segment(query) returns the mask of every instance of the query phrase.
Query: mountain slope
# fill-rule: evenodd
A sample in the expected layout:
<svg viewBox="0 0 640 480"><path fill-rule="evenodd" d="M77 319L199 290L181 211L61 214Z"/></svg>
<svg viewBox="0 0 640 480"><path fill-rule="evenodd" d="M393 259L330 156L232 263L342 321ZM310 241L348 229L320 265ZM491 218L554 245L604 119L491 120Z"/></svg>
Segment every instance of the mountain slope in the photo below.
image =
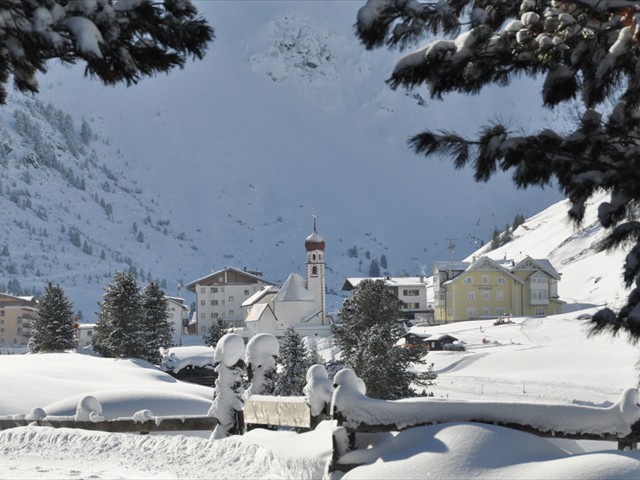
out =
<svg viewBox="0 0 640 480"><path fill-rule="evenodd" d="M406 138L424 127L451 128L472 134L483 117L504 116L531 130L558 118L558 113L535 108L523 99L540 86L534 81L523 81L507 89L491 89L476 97L453 96L442 103L423 99L424 92L392 92L384 82L393 64L394 53L365 51L351 33L359 2L216 2L195 2L215 27L217 37L204 61L188 65L185 70L152 79L130 88L109 88L82 78L82 70L51 65L51 71L41 78L41 101L53 103L79 120L84 116L119 155L103 154L96 162L134 181L149 197L155 197L158 216L191 239L199 254L175 256L172 249L154 242L150 255L132 250L132 259L146 271L168 279L170 294L177 279L192 280L225 265L261 269L269 280L282 283L290 272L303 271L303 239L310 233L312 212L317 211L319 231L327 241L329 291L338 292L345 276L367 274L371 260L386 256L389 274L427 272L435 259L448 258L450 239L455 239L458 257L472 253L496 226L502 227L519 213L531 215L562 197L554 189L517 191L507 175L498 175L490 182L476 185L469 171L456 172L448 161L422 160L407 149ZM122 209L113 217L129 228L140 219L135 213ZM91 285L94 302L99 298L104 285ZM346 253L355 246L358 257ZM336 296L331 309L340 305Z"/></svg>

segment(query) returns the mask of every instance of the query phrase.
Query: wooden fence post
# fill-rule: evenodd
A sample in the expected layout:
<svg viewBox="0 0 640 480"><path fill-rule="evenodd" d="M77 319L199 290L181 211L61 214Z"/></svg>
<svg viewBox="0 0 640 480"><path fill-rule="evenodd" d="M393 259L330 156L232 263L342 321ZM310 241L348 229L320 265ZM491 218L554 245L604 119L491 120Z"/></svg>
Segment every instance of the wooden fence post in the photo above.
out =
<svg viewBox="0 0 640 480"><path fill-rule="evenodd" d="M630 434L625 437L618 439L618 450L624 451L631 450L638 450L638 440L640 437L640 420L632 426L632 430Z"/></svg>

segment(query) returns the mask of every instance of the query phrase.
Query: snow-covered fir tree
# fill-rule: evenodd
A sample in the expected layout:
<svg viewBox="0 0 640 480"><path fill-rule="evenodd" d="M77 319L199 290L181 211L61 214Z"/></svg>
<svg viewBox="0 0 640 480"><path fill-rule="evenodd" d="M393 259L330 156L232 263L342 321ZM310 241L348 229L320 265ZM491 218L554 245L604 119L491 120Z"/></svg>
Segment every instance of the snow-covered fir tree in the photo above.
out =
<svg viewBox="0 0 640 480"><path fill-rule="evenodd" d="M161 359L160 349L173 346L173 326L168 318L167 302L165 298L165 293L156 281L151 281L145 288L142 293L142 304L144 312L144 320L145 352L140 357L156 365L160 363Z"/></svg>
<svg viewBox="0 0 640 480"><path fill-rule="evenodd" d="M276 379L277 360L280 349L279 343L275 336L267 333L263 333L254 336L248 341L245 352L248 386L245 393L245 399L252 395L270 395L274 394Z"/></svg>
<svg viewBox="0 0 640 480"><path fill-rule="evenodd" d="M635 2L531 0L514 1L490 0L479 2L467 0L422 1L370 0L358 11L356 33L367 48L412 45L428 36L429 42L399 59L388 81L391 88L425 86L433 99L450 93L478 94L487 84L504 85L521 76L542 78L541 102L549 107L570 103L577 113L575 123L570 129L550 126L536 132L526 132L497 121L481 126L475 139L455 133L429 130L411 137L410 143L418 154L451 156L457 168L473 165L477 181L486 181L499 170L512 172L514 182L520 187L555 183L572 203L568 216L576 222L582 221L589 198L600 189L610 193L610 199L598 205L599 222L610 231L598 247L605 251L622 246L629 248L623 275L626 286L635 286L618 314L607 308L593 316L593 332L605 330L628 332L634 341L640 341L640 222L637 214L640 201L640 171L637 167L640 137L640 15Z"/></svg>
<svg viewBox="0 0 640 480"><path fill-rule="evenodd" d="M54 58L71 63L81 60L85 63L85 73L109 85L118 83L135 84L142 78L183 66L189 57L202 58L214 33L203 18L198 17L196 9L189 0L138 1L130 2L49 0L45 1L0 1L1 18L10 19L3 22L2 58L0 65L0 104L6 101L6 82L13 77L16 88L24 92L38 92L36 72L47 72L47 62Z"/></svg>
<svg viewBox="0 0 640 480"><path fill-rule="evenodd" d="M31 325L31 334L28 345L30 353L47 352L61 352L75 347L74 330L74 314L72 304L61 287L48 282L38 304L38 309L34 320Z"/></svg>
<svg viewBox="0 0 640 480"><path fill-rule="evenodd" d="M215 370L218 376L215 383L214 398L208 415L217 419L218 423L211 436L212 440L225 438L230 435L241 433L243 426L239 419L239 415L243 408L243 379L245 371L244 352L244 342L239 335L230 333L225 335L219 340L214 353L214 360L217 364Z"/></svg>
<svg viewBox="0 0 640 480"><path fill-rule="evenodd" d="M404 398L417 395L411 384L422 384L422 378L408 368L413 364L424 363L420 350L404 348L396 344L404 333L403 324L400 320L402 303L387 287L383 281L367 279L359 283L350 296L345 300L339 313L340 323L332 326L335 344L341 349L343 363L365 382L368 394L371 398L388 399Z"/></svg>
<svg viewBox="0 0 640 480"><path fill-rule="evenodd" d="M226 334L228 329L230 328L230 324L219 317L217 320L212 323L207 332L203 337L203 341L205 345L215 348L220 338Z"/></svg>
<svg viewBox="0 0 640 480"><path fill-rule="evenodd" d="M303 395L303 390L306 383L306 376L309 365L309 361L305 347L302 339L293 327L289 327L284 331L284 335L281 340L279 362L282 367L276 383L275 392L277 396L296 396Z"/></svg>
<svg viewBox="0 0 640 480"><path fill-rule="evenodd" d="M117 272L114 276L112 283L107 286L103 299L99 305L98 320L92 341L93 349L104 357L140 357L145 351L146 337L144 327L145 317L142 304L142 297L135 276L129 273Z"/></svg>

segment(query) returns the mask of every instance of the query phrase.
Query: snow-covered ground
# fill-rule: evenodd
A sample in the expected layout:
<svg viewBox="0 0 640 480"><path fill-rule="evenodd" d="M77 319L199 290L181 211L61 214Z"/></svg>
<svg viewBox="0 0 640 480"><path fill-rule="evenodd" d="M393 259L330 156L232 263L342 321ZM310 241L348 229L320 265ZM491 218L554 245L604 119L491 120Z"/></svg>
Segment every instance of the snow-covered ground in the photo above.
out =
<svg viewBox="0 0 640 480"><path fill-rule="evenodd" d="M331 423L325 421L316 431L302 434L256 429L243 436L211 441L208 432L175 435L153 434L148 436L38 427L22 427L0 432L0 478L322 478L331 455ZM466 352L431 352L426 356L440 376L433 390L438 398L512 401L569 405L608 406L618 401L624 389L637 385L637 350L621 338L586 338L586 322L577 318L583 311L542 319L515 319L513 324L495 326L489 321L468 322L446 326L426 327L432 332L448 332L466 344ZM344 478L640 478L640 452L617 452L615 443L554 441L500 427L479 424L453 423L410 429L397 434L372 434L359 437L363 450L359 457L369 464L350 471ZM38 406L50 414L72 415L79 399L88 393L102 401L105 418L128 416L144 408L158 415L205 414L211 405L212 389L179 382L151 365L135 360L114 360L72 354L0 355L1 414L27 414Z"/></svg>

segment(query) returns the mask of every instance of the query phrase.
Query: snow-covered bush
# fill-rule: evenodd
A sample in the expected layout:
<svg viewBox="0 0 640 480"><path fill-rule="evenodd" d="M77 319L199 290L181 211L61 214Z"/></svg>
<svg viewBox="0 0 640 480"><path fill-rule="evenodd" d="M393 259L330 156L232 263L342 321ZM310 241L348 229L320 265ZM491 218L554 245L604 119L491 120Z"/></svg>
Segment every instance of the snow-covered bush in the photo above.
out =
<svg viewBox="0 0 640 480"><path fill-rule="evenodd" d="M208 414L217 419L218 423L212 434L211 440L224 438L232 434L241 433L242 425L239 424L238 418L243 406L243 379L245 371L245 365L243 358L245 349L243 339L239 335L230 333L223 336L218 342L213 359L217 364L215 370L218 375L215 384L214 400Z"/></svg>
<svg viewBox="0 0 640 480"><path fill-rule="evenodd" d="M276 360L279 353L279 343L276 337L267 333L264 333L253 336L249 341L246 347L245 359L247 364L247 373L249 385L243 397L247 398L252 395L270 395L274 393L276 372Z"/></svg>
<svg viewBox="0 0 640 480"><path fill-rule="evenodd" d="M307 372L306 378L307 382L303 390L308 404L310 408L312 417L315 417L328 410L327 406L331 404L332 395L334 390L332 382L328 377L328 373L323 365L312 365Z"/></svg>

